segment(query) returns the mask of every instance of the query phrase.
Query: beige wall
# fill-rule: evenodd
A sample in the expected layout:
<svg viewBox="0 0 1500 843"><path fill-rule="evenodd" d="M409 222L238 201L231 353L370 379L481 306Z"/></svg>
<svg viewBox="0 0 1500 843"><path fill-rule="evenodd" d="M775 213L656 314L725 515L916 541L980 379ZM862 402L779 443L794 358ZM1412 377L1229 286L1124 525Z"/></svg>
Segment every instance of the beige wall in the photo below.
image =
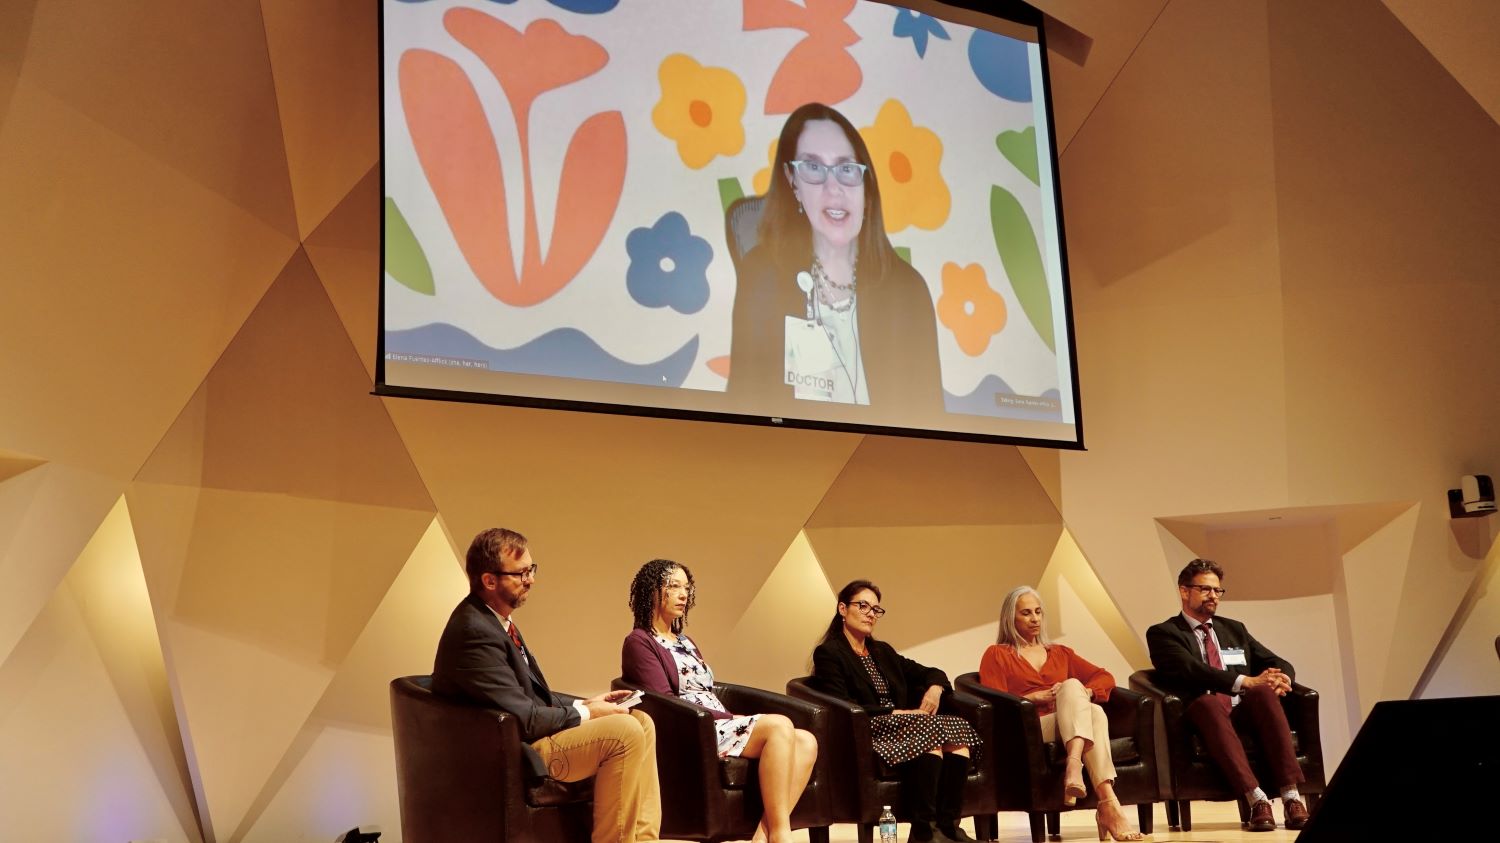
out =
<svg viewBox="0 0 1500 843"><path fill-rule="evenodd" d="M1145 664L1144 628L1175 611L1174 571L1193 554L1215 555L1229 568L1227 606L1322 692L1325 753L1334 762L1378 699L1495 693L1497 521L1449 523L1443 493L1465 472L1500 474L1500 379L1486 344L1499 315L1500 158L1493 3L1042 2L1061 25L1052 61L1088 452L1065 452L371 398L379 242L373 3L266 0L132 4L28 0L0 5L0 595L0 816L31 839L325 840L357 823L380 823L399 840L385 685L393 675L426 672L439 628L464 589L459 554L475 530L501 522L530 534L543 573L521 621L559 688L598 691L617 673L627 580L640 561L663 555L691 564L702 592L691 625L722 679L772 687L801 672L843 581L869 575L886 589L885 637L950 674L974 669L1007 588L1035 582L1048 600L1050 632L1124 677Z"/></svg>

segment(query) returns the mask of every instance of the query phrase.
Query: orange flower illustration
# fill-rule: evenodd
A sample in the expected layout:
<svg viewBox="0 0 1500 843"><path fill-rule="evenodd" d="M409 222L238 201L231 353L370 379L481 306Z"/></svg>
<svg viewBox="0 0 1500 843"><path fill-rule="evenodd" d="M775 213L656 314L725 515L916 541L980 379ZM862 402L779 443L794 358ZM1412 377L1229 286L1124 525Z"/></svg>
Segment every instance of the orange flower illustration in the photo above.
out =
<svg viewBox="0 0 1500 843"><path fill-rule="evenodd" d="M879 184L887 233L895 233L912 226L928 230L938 229L948 220L951 204L949 189L939 170L943 152L942 140L930 129L914 125L905 106L895 99L886 101L877 114L875 125L861 130L874 163Z"/></svg>
<svg viewBox="0 0 1500 843"><path fill-rule="evenodd" d="M679 155L685 164L692 169L701 169L717 156L738 154L743 148L745 139L742 121L746 103L744 84L728 69L703 66L689 56L674 53L663 61L659 69L661 97L652 112L653 125L666 137L676 142Z"/></svg>
<svg viewBox="0 0 1500 843"><path fill-rule="evenodd" d="M807 33L788 53L778 68L768 88L765 104L765 114L788 114L806 102L820 102L831 105L841 102L858 91L863 81L862 69L846 49L861 39L845 19L855 8L855 0L806 0L800 5L789 0L742 0L744 30L795 29Z"/></svg>
<svg viewBox="0 0 1500 843"><path fill-rule="evenodd" d="M520 140L520 159L503 162L476 87L456 60L431 50L411 49L401 56L398 72L403 108L418 159L455 239L474 273L492 295L509 306L526 307L546 300L571 282L597 249L618 205L626 171L624 122L619 111L602 111L585 119L568 144L560 172L545 172L533 165L530 139L531 106L538 97L599 72L610 59L601 44L569 33L553 20L535 20L523 33L480 11L457 7L444 14L444 26L457 41L477 56L499 83L510 106ZM543 250L535 198L535 182L540 176L555 176L558 190L549 247ZM505 181L518 175L522 180L524 229L519 272L511 239Z"/></svg>
<svg viewBox="0 0 1500 843"><path fill-rule="evenodd" d="M984 268L977 263L962 267L952 262L946 262L941 269L942 292L937 303L937 313L942 324L952 331L961 350L968 356L977 357L987 349L992 338L1003 329L1007 321L1007 307L1003 298L989 286Z"/></svg>
<svg viewBox="0 0 1500 843"><path fill-rule="evenodd" d="M756 195L764 196L768 191L771 184L772 171L775 165L775 158L779 140L773 139L768 147L767 158L767 166L754 174L752 185Z"/></svg>

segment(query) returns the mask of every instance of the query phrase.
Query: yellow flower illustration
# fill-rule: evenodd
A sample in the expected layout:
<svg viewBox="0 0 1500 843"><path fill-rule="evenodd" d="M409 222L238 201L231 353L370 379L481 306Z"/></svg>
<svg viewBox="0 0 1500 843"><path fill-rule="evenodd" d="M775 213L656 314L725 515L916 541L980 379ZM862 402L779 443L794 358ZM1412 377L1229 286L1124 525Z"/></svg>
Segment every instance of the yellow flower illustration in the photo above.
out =
<svg viewBox="0 0 1500 843"><path fill-rule="evenodd" d="M898 100L890 99L879 109L874 126L861 129L875 167L882 203L886 233L896 233L910 226L931 230L939 228L947 221L951 206L950 191L939 170L943 152L942 140L931 129L914 125L906 108Z"/></svg>
<svg viewBox="0 0 1500 843"><path fill-rule="evenodd" d="M742 119L746 103L746 92L743 84L735 74L723 68L705 67L685 54L672 54L658 68L662 94L652 113L653 124L666 137L676 142L678 153L685 165L693 169L701 169L717 156L739 154L745 141Z"/></svg>
<svg viewBox="0 0 1500 843"><path fill-rule="evenodd" d="M987 349L993 336L999 333L1005 326L1008 316L1005 300L989 286L983 267L977 263L962 267L952 262L946 262L941 269L942 292L937 303L937 313L941 323L952 331L961 350L968 356L977 357Z"/></svg>
<svg viewBox="0 0 1500 843"><path fill-rule="evenodd" d="M767 166L754 174L752 185L756 195L764 196L768 191L771 184L771 176L775 163L775 158L779 140L774 138L768 147L767 160Z"/></svg>

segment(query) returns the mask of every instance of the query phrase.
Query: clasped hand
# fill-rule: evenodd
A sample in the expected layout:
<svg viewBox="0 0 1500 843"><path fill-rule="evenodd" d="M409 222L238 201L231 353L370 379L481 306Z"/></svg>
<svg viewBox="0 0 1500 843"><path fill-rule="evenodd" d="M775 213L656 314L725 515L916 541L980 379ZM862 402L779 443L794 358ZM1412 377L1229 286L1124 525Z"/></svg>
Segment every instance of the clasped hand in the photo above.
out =
<svg viewBox="0 0 1500 843"><path fill-rule="evenodd" d="M943 690L941 685L931 685L927 690L921 700L917 709L896 710L892 713L905 714L935 714L939 707Z"/></svg>
<svg viewBox="0 0 1500 843"><path fill-rule="evenodd" d="M1036 691L1026 694L1024 698L1036 703L1043 703L1055 700L1062 683L1058 683L1048 688ZM1093 692L1092 688L1085 686L1084 690L1088 699L1092 700Z"/></svg>
<svg viewBox="0 0 1500 843"><path fill-rule="evenodd" d="M1284 696L1291 691L1292 687L1291 679L1279 669L1274 667L1266 669L1257 676L1247 677L1241 685L1246 688L1251 688L1263 685L1269 685L1277 696Z"/></svg>

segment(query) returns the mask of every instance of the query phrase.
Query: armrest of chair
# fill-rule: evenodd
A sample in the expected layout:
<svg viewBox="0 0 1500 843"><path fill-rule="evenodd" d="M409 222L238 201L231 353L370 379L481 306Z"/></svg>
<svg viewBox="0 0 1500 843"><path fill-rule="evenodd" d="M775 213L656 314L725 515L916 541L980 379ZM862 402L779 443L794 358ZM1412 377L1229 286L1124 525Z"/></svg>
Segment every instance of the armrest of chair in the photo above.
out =
<svg viewBox="0 0 1500 843"><path fill-rule="evenodd" d="M1299 743L1302 753L1321 766L1322 762L1320 719L1319 718L1319 695L1317 691L1301 684L1293 683L1292 691L1283 698L1283 707L1286 712L1290 726L1298 733Z"/></svg>
<svg viewBox="0 0 1500 843"><path fill-rule="evenodd" d="M1139 742L1142 738L1143 721L1150 721L1155 700L1140 692L1125 688L1117 687L1111 691L1108 699L1101 706L1109 720L1111 738L1133 737Z"/></svg>
<svg viewBox="0 0 1500 843"><path fill-rule="evenodd" d="M821 706L827 719L826 743L820 736L819 758L827 757L831 765L837 765L839 774L832 777L833 810L849 821L861 811L860 796L861 788L872 785L877 778L869 715L861 706L849 700L826 693L812 686L808 676L790 680L786 685L787 696Z"/></svg>
<svg viewBox="0 0 1500 843"><path fill-rule="evenodd" d="M763 689L729 683L715 683L715 693L728 710L736 714L780 714L791 720L796 727L817 733L824 728L828 718L827 709L821 705Z"/></svg>
<svg viewBox="0 0 1500 843"><path fill-rule="evenodd" d="M1024 753L1025 769L1039 771L1046 769L1039 719L1034 703L1021 697L982 685L979 681L977 673L965 673L956 678L954 687L959 691L987 703L990 709L988 719L992 725L987 737L997 744L1003 742L1011 746L1007 753ZM989 754L999 756L998 747Z"/></svg>
<svg viewBox="0 0 1500 843"><path fill-rule="evenodd" d="M1170 731L1176 723L1185 716L1185 704L1181 698L1157 683L1154 670L1140 670L1132 674L1129 680L1129 688L1150 697L1154 698L1161 709L1165 726Z"/></svg>
<svg viewBox="0 0 1500 843"><path fill-rule="evenodd" d="M993 745L996 739L995 710L989 701L978 696L961 691L955 690L948 698L953 711L971 724L984 743L971 763L992 783L998 774L999 749Z"/></svg>

